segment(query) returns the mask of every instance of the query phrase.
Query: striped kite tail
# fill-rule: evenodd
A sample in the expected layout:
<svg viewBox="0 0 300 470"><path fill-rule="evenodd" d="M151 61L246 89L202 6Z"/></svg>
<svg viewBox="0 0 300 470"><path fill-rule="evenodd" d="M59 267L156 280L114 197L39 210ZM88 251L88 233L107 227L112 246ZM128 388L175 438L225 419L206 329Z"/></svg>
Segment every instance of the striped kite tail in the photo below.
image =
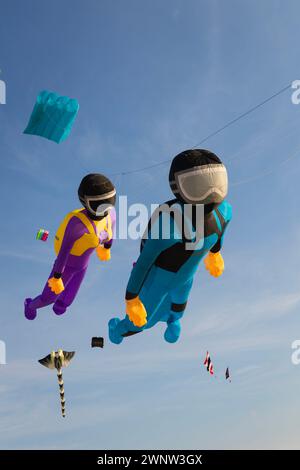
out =
<svg viewBox="0 0 300 470"><path fill-rule="evenodd" d="M61 408L62 416L65 417L65 399L64 384L62 372L62 370L61 368L57 370L57 375L59 387L60 392L60 396Z"/></svg>

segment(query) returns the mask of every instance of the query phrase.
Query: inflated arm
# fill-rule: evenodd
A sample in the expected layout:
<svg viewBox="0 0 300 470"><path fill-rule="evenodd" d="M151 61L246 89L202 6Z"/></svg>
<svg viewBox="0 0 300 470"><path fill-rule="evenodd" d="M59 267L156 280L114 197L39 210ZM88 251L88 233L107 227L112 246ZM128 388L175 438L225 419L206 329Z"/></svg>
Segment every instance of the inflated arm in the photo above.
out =
<svg viewBox="0 0 300 470"><path fill-rule="evenodd" d="M116 213L114 208L113 207L110 211L111 225L112 234L111 238L106 241L105 240L102 244L101 241L99 245L96 249L96 251L98 258L102 261L109 261L111 257L111 255L110 250L113 243L113 239L115 238L116 226Z"/></svg>
<svg viewBox="0 0 300 470"><path fill-rule="evenodd" d="M165 250L179 241L174 238L173 229L170 230L171 234L168 239L163 239L160 234L160 238L151 238L151 233L157 234L157 227L153 226L152 230L148 231L148 237L145 241L139 257L133 268L127 285L126 296L126 301L137 297L140 291L151 268L154 264L158 256ZM156 224L160 224L161 216L156 222Z"/></svg>
<svg viewBox="0 0 300 470"><path fill-rule="evenodd" d="M219 209L220 212L225 221L224 227L215 245L211 249L207 256L204 260L204 263L206 268L212 276L217 277L221 276L224 271L224 261L220 251L223 245L223 240L225 231L232 217L232 212L231 205L225 200L221 205Z"/></svg>
<svg viewBox="0 0 300 470"><path fill-rule="evenodd" d="M125 299L126 299L126 313L135 326L140 327L144 326L147 322L147 313L143 304L138 295L145 280L158 255L165 249L162 240L152 240L148 239L145 243L138 259L132 270L127 287Z"/></svg>
<svg viewBox="0 0 300 470"><path fill-rule="evenodd" d="M147 322L147 313L145 308L139 297L139 293L151 268L154 264L158 256L166 249L178 241L179 240L174 240L174 233L171 227L170 233L171 232L169 239L164 239L162 232L159 228L161 225L161 215L157 217L154 213L151 219L151 223L150 227L147 231L147 238L143 240L143 247L137 261L132 270L130 278L127 286L126 295L126 313L135 326L140 327L144 326ZM152 222L154 218L155 222ZM173 227L173 222L171 224Z"/></svg>
<svg viewBox="0 0 300 470"><path fill-rule="evenodd" d="M112 234L112 238L109 240L104 242L104 246L106 249L110 249L112 245L116 235L116 213L115 208L111 208L110 212L111 222Z"/></svg>

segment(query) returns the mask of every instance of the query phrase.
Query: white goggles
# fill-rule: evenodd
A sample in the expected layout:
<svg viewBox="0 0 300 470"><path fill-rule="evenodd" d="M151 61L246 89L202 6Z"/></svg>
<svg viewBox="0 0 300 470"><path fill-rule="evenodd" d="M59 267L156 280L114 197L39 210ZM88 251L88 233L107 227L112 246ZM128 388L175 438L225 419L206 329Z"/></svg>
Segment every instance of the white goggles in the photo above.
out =
<svg viewBox="0 0 300 470"><path fill-rule="evenodd" d="M174 193L179 193L184 200L189 203L207 204L214 203L219 203L223 201L227 194L228 188L228 180L226 168L223 164L208 164L183 171L175 174L175 180L170 183L174 185Z"/></svg>
<svg viewBox="0 0 300 470"><path fill-rule="evenodd" d="M100 196L85 196L82 198L80 198L82 202L88 211L92 214L99 217L105 215L110 209L110 208L114 206L110 203L104 201L108 200L116 195L116 191L114 188L114 190L104 194Z"/></svg>

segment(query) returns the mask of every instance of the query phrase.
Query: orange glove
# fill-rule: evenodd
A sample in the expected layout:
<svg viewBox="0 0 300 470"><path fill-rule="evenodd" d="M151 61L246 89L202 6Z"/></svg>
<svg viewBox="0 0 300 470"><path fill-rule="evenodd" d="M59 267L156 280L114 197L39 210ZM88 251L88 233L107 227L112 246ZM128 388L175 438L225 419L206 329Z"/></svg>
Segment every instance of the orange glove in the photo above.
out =
<svg viewBox="0 0 300 470"><path fill-rule="evenodd" d="M48 285L51 291L55 293L57 295L61 293L65 289L64 286L62 278L57 278L53 277L48 280Z"/></svg>
<svg viewBox="0 0 300 470"><path fill-rule="evenodd" d="M130 320L136 327L140 327L144 326L147 322L147 313L145 308L138 296L133 299L129 300L126 300L126 312Z"/></svg>
<svg viewBox="0 0 300 470"><path fill-rule="evenodd" d="M111 258L110 249L105 247L101 245L100 245L96 248L96 252L98 257L101 261L109 261Z"/></svg>
<svg viewBox="0 0 300 470"><path fill-rule="evenodd" d="M224 261L220 252L215 253L209 252L207 256L204 260L204 263L206 268L212 276L217 277L221 276L224 270Z"/></svg>

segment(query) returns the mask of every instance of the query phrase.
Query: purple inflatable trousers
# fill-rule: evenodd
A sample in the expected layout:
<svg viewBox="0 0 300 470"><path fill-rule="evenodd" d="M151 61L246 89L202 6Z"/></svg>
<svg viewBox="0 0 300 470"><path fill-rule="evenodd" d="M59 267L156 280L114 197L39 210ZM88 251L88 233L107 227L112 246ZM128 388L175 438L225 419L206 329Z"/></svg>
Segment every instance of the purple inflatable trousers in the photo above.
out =
<svg viewBox="0 0 300 470"><path fill-rule="evenodd" d="M58 315L65 313L66 309L72 304L77 294L86 272L90 257L95 248L87 246L86 241L83 245L85 251L81 254L76 256L70 253L75 242L77 242L81 239L85 240L85 234L89 233L87 228L79 218L72 216L66 227L61 247L48 279L52 278L55 273L62 273L62 279L64 286L64 290L59 294L55 294L49 287L47 281L41 294L34 299L28 298L25 301L25 317L30 320L33 320L37 314L36 310L44 307L53 304L53 311ZM100 244L109 250L112 244L113 238L106 242L108 235L105 230L97 230L101 222L94 221L89 217L88 213L85 209L80 212L85 215L92 224ZM110 214L106 217L110 217L111 221L112 234L114 238L116 217L115 209L111 207Z"/></svg>

